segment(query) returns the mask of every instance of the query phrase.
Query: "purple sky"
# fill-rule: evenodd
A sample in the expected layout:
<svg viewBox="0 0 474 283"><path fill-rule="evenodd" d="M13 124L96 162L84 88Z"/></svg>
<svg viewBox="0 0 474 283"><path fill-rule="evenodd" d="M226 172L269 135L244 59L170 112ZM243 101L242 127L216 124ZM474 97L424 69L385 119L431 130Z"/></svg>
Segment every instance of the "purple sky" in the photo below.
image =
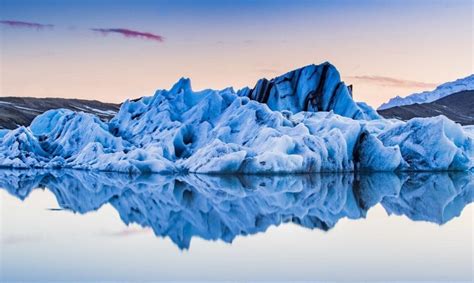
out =
<svg viewBox="0 0 474 283"><path fill-rule="evenodd" d="M396 95L404 96L413 92L432 89L438 84L473 74L473 7L472 1L239 1L73 1L2 0L0 8L1 56L1 96L73 97L117 102L146 95L152 95L155 89L168 88L182 76L191 77L194 89L253 86L260 77L270 78L301 66L329 61L338 67L344 82L354 85L355 99L376 106Z"/></svg>

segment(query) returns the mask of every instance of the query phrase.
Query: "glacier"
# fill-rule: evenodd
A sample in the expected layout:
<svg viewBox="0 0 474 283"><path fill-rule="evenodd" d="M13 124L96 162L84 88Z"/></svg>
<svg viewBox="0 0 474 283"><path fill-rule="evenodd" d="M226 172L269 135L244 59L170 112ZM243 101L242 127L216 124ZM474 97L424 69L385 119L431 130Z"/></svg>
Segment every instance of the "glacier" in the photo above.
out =
<svg viewBox="0 0 474 283"><path fill-rule="evenodd" d="M177 173L262 174L360 171L415 171L470 170L474 165L473 129L460 126L443 116L431 118L416 118L406 122L381 118L370 106L353 101L351 90L340 79L340 75L334 66L326 62L319 65L310 65L269 80L261 79L254 88L193 91L189 79L182 78L169 90L159 90L152 96L123 102L119 111L109 122L104 122L95 115L63 109L51 110L35 118L30 126L0 132L0 167L17 168L65 168L121 172L133 174L150 173L172 174Z"/></svg>
<svg viewBox="0 0 474 283"><path fill-rule="evenodd" d="M19 170L0 170L0 187L19 200L27 199L33 190L45 189L55 195L59 208L81 214L91 213L108 204L117 211L120 218L126 225L135 224L152 229L156 236L169 238L181 249L189 249L193 238L197 237L207 240L220 240L231 244L236 237L265 232L269 227L290 223L309 229L331 230L341 219L364 219L372 207L379 205L390 215L403 215L414 221L425 221L441 225L460 215L465 207L473 202L474 190L473 172L401 173L383 172L356 174L352 173L283 175L273 176L239 175L215 176L199 174L190 174L177 176L154 174L130 175L117 173L74 170L47 170L43 169Z"/></svg>
<svg viewBox="0 0 474 283"><path fill-rule="evenodd" d="M445 83L440 85L435 89L431 91L425 91L420 93L416 93L403 97L397 96L391 99L387 102L382 104L377 110L382 110L387 109L398 106L417 104L427 103L435 101L455 93L462 92L460 91L474 90L474 74L454 81Z"/></svg>

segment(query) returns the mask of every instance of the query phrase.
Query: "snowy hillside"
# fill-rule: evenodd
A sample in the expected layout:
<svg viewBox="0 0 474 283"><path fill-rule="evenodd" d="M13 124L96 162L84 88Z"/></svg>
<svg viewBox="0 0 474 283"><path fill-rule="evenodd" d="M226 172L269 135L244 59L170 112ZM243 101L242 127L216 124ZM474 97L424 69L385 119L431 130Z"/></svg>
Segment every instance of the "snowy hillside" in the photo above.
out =
<svg viewBox="0 0 474 283"><path fill-rule="evenodd" d="M379 114L386 118L394 118L407 121L408 120L417 117L433 117L443 115L456 122L462 125L474 125L474 90L472 91L463 91L452 94L432 102L426 103L397 106L382 110L378 110Z"/></svg>
<svg viewBox="0 0 474 283"><path fill-rule="evenodd" d="M182 79L169 90L158 90L154 96L123 103L117 115L108 123L91 114L74 112L62 109L49 111L37 117L28 128L21 127L11 131L0 131L0 166L19 168L52 168L65 167L70 168L134 173L153 172L163 173L180 172L215 173L283 173L330 172L361 170L391 171L398 170L466 170L472 167L474 162L474 143L472 134L459 125L442 116L428 119L414 119L407 122L380 119L374 110L364 104L355 103L345 85L339 81L339 72L331 65L327 63L320 65L311 65L268 81L262 79L252 91L248 88L235 92L230 88L219 91L209 90L193 92L189 79Z"/></svg>
<svg viewBox="0 0 474 283"><path fill-rule="evenodd" d="M419 93L412 94L408 96L403 98L399 96L391 99L386 103L382 104L377 110L382 110L398 106L415 104L418 103L418 104L432 102L455 93L467 90L474 90L474 74L457 80L452 82L448 82L438 86L435 90L431 91L426 91Z"/></svg>

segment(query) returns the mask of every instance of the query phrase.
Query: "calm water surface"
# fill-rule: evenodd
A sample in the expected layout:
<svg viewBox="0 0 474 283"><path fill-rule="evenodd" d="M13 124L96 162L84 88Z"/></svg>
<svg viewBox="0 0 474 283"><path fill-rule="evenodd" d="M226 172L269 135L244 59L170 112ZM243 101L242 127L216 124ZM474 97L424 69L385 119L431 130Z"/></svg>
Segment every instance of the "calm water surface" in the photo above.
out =
<svg viewBox="0 0 474 283"><path fill-rule="evenodd" d="M0 281L148 281L171 280L223 280L398 281L473 281L473 207L474 177L473 173L399 174L384 173L368 174L331 174L280 176L229 176L223 177L196 175L174 176L131 176L120 174L87 172L70 170L44 171L0 170L1 232L0 261Z"/></svg>

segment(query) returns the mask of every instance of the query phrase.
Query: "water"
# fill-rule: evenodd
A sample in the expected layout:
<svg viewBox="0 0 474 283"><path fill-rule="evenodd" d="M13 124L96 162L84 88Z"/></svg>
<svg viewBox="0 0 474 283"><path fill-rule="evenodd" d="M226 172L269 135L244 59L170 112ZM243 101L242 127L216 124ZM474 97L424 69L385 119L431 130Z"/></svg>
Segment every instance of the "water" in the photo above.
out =
<svg viewBox="0 0 474 283"><path fill-rule="evenodd" d="M355 280L398 281L473 281L473 205L474 177L472 173L397 174L389 173L361 174L327 174L280 176L210 176L196 175L174 176L136 176L68 170L54 171L0 170L1 230L0 281L81 281L218 280L288 280L351 281Z"/></svg>

